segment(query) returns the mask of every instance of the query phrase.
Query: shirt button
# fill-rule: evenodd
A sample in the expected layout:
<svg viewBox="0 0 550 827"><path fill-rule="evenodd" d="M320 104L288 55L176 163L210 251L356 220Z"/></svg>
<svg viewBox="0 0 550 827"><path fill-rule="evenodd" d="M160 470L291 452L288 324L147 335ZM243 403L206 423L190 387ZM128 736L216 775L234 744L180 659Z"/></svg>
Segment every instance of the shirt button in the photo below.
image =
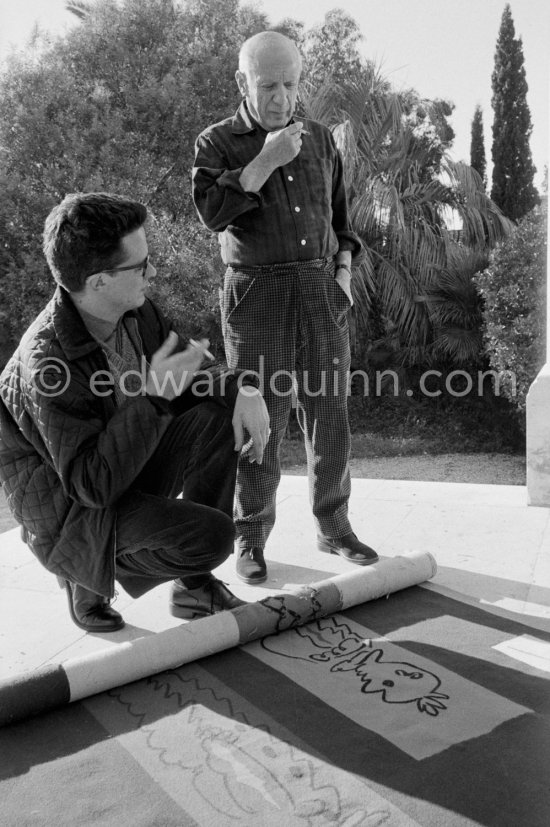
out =
<svg viewBox="0 0 550 827"><path fill-rule="evenodd" d="M300 208L301 207L297 206L293 209L295 209L295 212L299 213L300 212Z"/></svg>
<svg viewBox="0 0 550 827"><path fill-rule="evenodd" d="M301 240L301 244L302 246L306 245L306 240L304 239Z"/></svg>
<svg viewBox="0 0 550 827"><path fill-rule="evenodd" d="M292 175L288 175L288 181L292 181L291 182L294 180Z"/></svg>

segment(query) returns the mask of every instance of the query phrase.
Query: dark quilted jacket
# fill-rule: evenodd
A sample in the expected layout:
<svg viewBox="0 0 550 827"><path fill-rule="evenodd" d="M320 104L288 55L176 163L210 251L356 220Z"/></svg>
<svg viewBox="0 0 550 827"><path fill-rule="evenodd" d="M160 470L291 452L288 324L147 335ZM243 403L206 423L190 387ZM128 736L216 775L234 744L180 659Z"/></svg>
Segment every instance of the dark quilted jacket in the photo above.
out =
<svg viewBox="0 0 550 827"><path fill-rule="evenodd" d="M67 293L59 287L50 302L29 328L0 377L0 476L11 510L23 529L26 542L43 565L51 572L110 598L114 595L116 510L116 501L126 491L152 455L174 415L200 400L189 390L171 404L159 397L137 396L116 407L113 394L102 396L92 392L89 378L97 371L109 370L103 350L89 334ZM135 317L145 356L149 360L169 333L170 325L150 300L130 315ZM218 403L233 406L237 387L232 376L225 384L226 397L213 393ZM61 382L67 385L61 393L52 392Z"/></svg>

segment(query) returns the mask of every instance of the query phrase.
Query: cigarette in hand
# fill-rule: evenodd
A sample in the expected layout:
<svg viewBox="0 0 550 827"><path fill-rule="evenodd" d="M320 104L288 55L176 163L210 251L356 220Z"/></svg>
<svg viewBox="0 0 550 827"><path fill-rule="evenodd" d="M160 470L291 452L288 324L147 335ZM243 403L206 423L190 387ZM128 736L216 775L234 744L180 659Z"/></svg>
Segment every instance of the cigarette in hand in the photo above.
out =
<svg viewBox="0 0 550 827"><path fill-rule="evenodd" d="M301 134L309 135L310 133L310 132L304 129L301 129Z"/></svg>
<svg viewBox="0 0 550 827"><path fill-rule="evenodd" d="M203 354L207 357L212 360L216 360L215 359L214 355L199 342L193 339L190 339L189 341L191 345L202 350Z"/></svg>

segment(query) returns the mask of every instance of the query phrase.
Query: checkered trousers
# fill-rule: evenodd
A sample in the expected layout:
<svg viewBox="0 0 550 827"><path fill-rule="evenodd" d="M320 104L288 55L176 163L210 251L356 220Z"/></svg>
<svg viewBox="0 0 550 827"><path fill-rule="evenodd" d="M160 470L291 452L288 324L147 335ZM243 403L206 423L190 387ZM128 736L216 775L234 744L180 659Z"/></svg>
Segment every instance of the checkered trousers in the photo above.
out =
<svg viewBox="0 0 550 827"><path fill-rule="evenodd" d="M260 377L260 385L270 416L271 435L260 466L242 457L239 462L235 503L235 523L241 543L263 548L276 519L276 493L280 478L279 448L286 430L292 405L297 404L297 416L304 432L308 472L310 500L317 530L327 536L338 537L351 531L347 515L350 486L349 458L350 436L347 412L347 387L350 358L347 312L350 307L350 300L335 279L334 259L318 260L252 267L229 267L226 272L221 300L222 321L227 361L230 368L256 371Z"/></svg>

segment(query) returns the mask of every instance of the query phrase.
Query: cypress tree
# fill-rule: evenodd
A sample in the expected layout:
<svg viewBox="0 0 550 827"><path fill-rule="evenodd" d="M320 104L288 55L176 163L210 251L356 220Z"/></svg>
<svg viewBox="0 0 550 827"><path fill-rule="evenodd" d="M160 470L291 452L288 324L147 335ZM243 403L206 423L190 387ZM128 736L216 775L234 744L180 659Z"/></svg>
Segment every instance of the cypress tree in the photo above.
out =
<svg viewBox="0 0 550 827"><path fill-rule="evenodd" d="M533 182L535 172L529 144L532 127L530 112L526 98L528 87L525 74L522 40L516 36L510 7L508 3L504 10L496 46L495 61L492 77L492 106L494 111L492 152L493 168L491 198L510 219L517 221L532 209L539 201L538 194Z"/></svg>
<svg viewBox="0 0 550 827"><path fill-rule="evenodd" d="M477 104L472 122L471 133L470 160L470 166L478 172L482 179L485 187L487 185L486 168L486 158L484 142L484 138L483 119L481 107Z"/></svg>

